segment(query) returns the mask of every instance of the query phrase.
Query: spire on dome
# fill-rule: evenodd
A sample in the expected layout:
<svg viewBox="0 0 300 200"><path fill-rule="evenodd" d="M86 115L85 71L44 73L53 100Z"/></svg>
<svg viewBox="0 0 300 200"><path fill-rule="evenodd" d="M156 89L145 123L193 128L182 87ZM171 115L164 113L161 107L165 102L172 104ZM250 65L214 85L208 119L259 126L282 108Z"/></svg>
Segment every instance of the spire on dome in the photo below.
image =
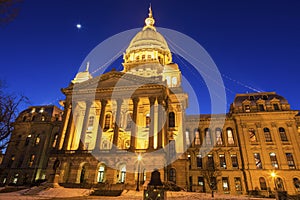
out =
<svg viewBox="0 0 300 200"><path fill-rule="evenodd" d="M144 31L146 28L150 28L156 31L155 27L154 26L155 21L153 17L152 8L150 3L149 9L149 13L148 15L149 17L145 19L145 25L143 29Z"/></svg>
<svg viewBox="0 0 300 200"><path fill-rule="evenodd" d="M89 67L90 63L88 61L86 65L86 70L84 71L88 72L89 71Z"/></svg>

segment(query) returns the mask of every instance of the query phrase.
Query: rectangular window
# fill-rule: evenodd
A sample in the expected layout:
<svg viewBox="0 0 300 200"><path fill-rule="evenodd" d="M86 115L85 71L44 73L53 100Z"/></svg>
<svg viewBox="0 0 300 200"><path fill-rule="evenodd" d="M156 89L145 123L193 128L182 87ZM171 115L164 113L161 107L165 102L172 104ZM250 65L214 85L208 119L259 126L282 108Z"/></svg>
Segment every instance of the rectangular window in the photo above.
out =
<svg viewBox="0 0 300 200"><path fill-rule="evenodd" d="M222 177L222 181L223 191L229 191L229 186L228 177Z"/></svg>
<svg viewBox="0 0 300 200"><path fill-rule="evenodd" d="M265 111L264 105L263 104L259 104L259 111Z"/></svg>
<svg viewBox="0 0 300 200"><path fill-rule="evenodd" d="M237 155L233 154L231 156L232 167L234 168L238 168L238 162Z"/></svg>
<svg viewBox="0 0 300 200"><path fill-rule="evenodd" d="M214 164L213 155L209 154L208 157L207 164L207 168L212 169L214 169Z"/></svg>
<svg viewBox="0 0 300 200"><path fill-rule="evenodd" d="M204 188L204 178L202 177L198 177L198 186L203 186Z"/></svg>
<svg viewBox="0 0 300 200"><path fill-rule="evenodd" d="M270 158L272 166L277 169L278 167L278 163L277 158L275 153L270 153L269 156L270 154Z"/></svg>
<svg viewBox="0 0 300 200"><path fill-rule="evenodd" d="M246 105L244 106L245 112L250 112L250 105Z"/></svg>
<svg viewBox="0 0 300 200"><path fill-rule="evenodd" d="M277 104L273 104L273 107L275 111L281 110L279 108L279 105Z"/></svg>
<svg viewBox="0 0 300 200"><path fill-rule="evenodd" d="M94 116L90 116L88 122L88 124L87 131L90 132L93 130L94 118Z"/></svg>
<svg viewBox="0 0 300 200"><path fill-rule="evenodd" d="M254 157L257 170L258 169L262 169L262 164L261 160L260 155L259 153L254 153Z"/></svg>
<svg viewBox="0 0 300 200"><path fill-rule="evenodd" d="M220 167L224 169L226 169L226 162L225 155L224 154L220 154L219 157L220 163Z"/></svg>
<svg viewBox="0 0 300 200"><path fill-rule="evenodd" d="M197 155L197 168L202 168L202 155Z"/></svg>
<svg viewBox="0 0 300 200"><path fill-rule="evenodd" d="M293 157L294 156L290 153L286 153L286 157L288 165L290 169L295 169L295 165Z"/></svg>
<svg viewBox="0 0 300 200"><path fill-rule="evenodd" d="M187 149L190 145L190 138L189 133L190 135L189 130L186 130L185 135L186 142L185 140L186 144Z"/></svg>
<svg viewBox="0 0 300 200"><path fill-rule="evenodd" d="M235 189L237 191L242 191L242 189L241 178L239 177L234 177Z"/></svg>

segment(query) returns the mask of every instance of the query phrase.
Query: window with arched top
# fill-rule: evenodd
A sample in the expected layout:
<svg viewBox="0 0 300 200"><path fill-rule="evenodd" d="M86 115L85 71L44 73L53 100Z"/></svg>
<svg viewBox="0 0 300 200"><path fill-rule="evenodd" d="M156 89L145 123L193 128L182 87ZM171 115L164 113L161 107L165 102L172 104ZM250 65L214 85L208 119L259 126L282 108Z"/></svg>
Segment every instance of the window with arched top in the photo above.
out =
<svg viewBox="0 0 300 200"><path fill-rule="evenodd" d="M126 178L126 164L122 164L120 167L119 181L120 183L124 183Z"/></svg>
<svg viewBox="0 0 300 200"><path fill-rule="evenodd" d="M220 128L216 128L215 132L216 138L216 145L223 145L222 130Z"/></svg>
<svg viewBox="0 0 300 200"><path fill-rule="evenodd" d="M298 178L293 178L293 183L295 188L297 192L300 192L300 182Z"/></svg>
<svg viewBox="0 0 300 200"><path fill-rule="evenodd" d="M97 179L98 183L100 183L104 182L105 172L105 165L103 164L101 164L99 168L98 173Z"/></svg>
<svg viewBox="0 0 300 200"><path fill-rule="evenodd" d="M265 178L261 177L260 176L259 181L261 190L267 190L267 186Z"/></svg>
<svg viewBox="0 0 300 200"><path fill-rule="evenodd" d="M171 168L169 171L169 181L174 182L172 183L176 183L176 172L175 168Z"/></svg>
<svg viewBox="0 0 300 200"><path fill-rule="evenodd" d="M279 132L281 140L281 141L285 141L283 142L288 141L288 139L284 128L282 127L279 128Z"/></svg>
<svg viewBox="0 0 300 200"><path fill-rule="evenodd" d="M169 127L175 127L175 113L174 112L170 112L169 115Z"/></svg>
<svg viewBox="0 0 300 200"><path fill-rule="evenodd" d="M234 145L235 143L233 134L233 130L231 128L227 128L226 130L227 136L227 143L230 145Z"/></svg>
<svg viewBox="0 0 300 200"><path fill-rule="evenodd" d="M251 128L248 130L250 142L257 142L257 138L255 130L252 128Z"/></svg>
<svg viewBox="0 0 300 200"><path fill-rule="evenodd" d="M272 142L272 139L271 134L269 128L265 128L263 129L264 133L265 141L268 142Z"/></svg>
<svg viewBox="0 0 300 200"><path fill-rule="evenodd" d="M199 129L195 129L194 132L195 136L194 137L194 141L195 145L201 145L200 137L200 133Z"/></svg>
<svg viewBox="0 0 300 200"><path fill-rule="evenodd" d="M205 141L206 145L212 145L211 134L211 132L209 128L206 128L205 131Z"/></svg>
<svg viewBox="0 0 300 200"><path fill-rule="evenodd" d="M280 191L284 191L284 187L283 180L279 177L277 177L275 183L276 181L276 188Z"/></svg>

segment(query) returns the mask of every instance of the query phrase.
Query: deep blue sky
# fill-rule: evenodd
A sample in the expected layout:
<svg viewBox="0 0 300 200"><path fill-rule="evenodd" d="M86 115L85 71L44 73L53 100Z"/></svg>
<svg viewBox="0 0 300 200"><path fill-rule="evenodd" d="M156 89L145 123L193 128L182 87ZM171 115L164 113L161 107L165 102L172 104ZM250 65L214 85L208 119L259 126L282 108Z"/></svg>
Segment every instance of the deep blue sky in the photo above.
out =
<svg viewBox="0 0 300 200"><path fill-rule="evenodd" d="M10 90L28 96L32 105L53 104L64 98L59 89L66 87L73 78L85 57L94 47L107 38L122 31L143 26L148 13L149 2L151 2L157 26L176 30L190 36L202 45L212 57L223 76L227 90L228 104L232 102L236 93L253 92L249 87L264 91L274 91L287 98L293 109L300 109L300 93L299 89L300 59L300 1L296 0L281 1L273 0L198 0L190 1L156 0L149 1L137 0L112 0L108 1L90 0L29 0L25 0L20 5L20 12L16 19L9 24L0 26L0 64L1 70L0 79L5 79ZM210 113L209 105L201 108L201 112ZM206 91L198 97L205 99L209 98ZM83 27L80 31L76 29L76 23L81 23ZM198 88L205 88L204 82L199 81ZM180 68L185 66L179 61Z"/></svg>

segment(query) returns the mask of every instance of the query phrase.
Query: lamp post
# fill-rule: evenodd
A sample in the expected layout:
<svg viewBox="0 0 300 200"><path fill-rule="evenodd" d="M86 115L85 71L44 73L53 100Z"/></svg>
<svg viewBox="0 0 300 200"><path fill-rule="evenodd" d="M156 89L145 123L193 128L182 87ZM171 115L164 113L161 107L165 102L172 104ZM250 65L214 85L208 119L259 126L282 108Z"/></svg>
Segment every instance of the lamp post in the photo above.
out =
<svg viewBox="0 0 300 200"><path fill-rule="evenodd" d="M139 154L137 158L138 163L138 167L137 182L136 191L140 191L139 188L140 173L140 161L142 160L142 156Z"/></svg>

